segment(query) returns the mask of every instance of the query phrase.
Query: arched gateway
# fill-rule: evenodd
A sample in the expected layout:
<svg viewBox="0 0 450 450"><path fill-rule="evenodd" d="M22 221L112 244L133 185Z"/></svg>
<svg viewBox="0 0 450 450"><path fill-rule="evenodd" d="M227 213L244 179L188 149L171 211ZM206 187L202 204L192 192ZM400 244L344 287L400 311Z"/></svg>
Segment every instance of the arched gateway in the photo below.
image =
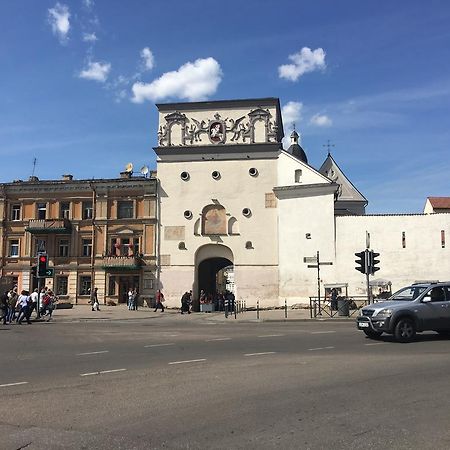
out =
<svg viewBox="0 0 450 450"><path fill-rule="evenodd" d="M199 310L199 294L202 289L205 293L214 296L219 293L223 293L228 287L230 281L230 275L233 271L234 258L231 249L223 245L217 244L207 244L200 247L195 254L195 276L193 310Z"/></svg>

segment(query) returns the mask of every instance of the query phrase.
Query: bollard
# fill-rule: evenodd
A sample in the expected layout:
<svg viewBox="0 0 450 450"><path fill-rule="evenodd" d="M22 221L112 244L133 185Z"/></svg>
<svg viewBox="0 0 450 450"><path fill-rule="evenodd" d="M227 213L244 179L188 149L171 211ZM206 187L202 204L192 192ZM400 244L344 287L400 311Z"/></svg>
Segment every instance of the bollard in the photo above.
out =
<svg viewBox="0 0 450 450"><path fill-rule="evenodd" d="M285 298L285 319L287 319L287 301Z"/></svg>
<svg viewBox="0 0 450 450"><path fill-rule="evenodd" d="M257 318L259 321L259 300L257 300Z"/></svg>

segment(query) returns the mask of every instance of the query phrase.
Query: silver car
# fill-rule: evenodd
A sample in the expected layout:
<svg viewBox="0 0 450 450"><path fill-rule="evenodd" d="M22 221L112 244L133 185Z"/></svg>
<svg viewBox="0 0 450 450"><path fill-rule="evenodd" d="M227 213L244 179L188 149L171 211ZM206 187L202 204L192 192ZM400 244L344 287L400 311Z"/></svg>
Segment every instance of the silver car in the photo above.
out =
<svg viewBox="0 0 450 450"><path fill-rule="evenodd" d="M417 332L433 330L443 335L450 336L450 282L417 283L401 289L385 301L372 304L362 308L357 319L357 328L363 331L369 338L377 338L383 333L392 334L399 342L409 342L413 340Z"/></svg>

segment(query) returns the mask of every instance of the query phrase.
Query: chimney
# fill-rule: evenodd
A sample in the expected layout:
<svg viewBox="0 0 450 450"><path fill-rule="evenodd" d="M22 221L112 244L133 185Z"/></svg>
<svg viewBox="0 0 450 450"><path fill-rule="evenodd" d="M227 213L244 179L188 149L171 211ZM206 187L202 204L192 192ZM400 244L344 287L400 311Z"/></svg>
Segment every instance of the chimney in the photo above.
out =
<svg viewBox="0 0 450 450"><path fill-rule="evenodd" d="M62 180L65 181L72 181L73 179L73 175L71 174L63 174L62 176Z"/></svg>
<svg viewBox="0 0 450 450"><path fill-rule="evenodd" d="M131 178L132 174L132 172L128 171L122 171L124 172L120 172L120 178Z"/></svg>

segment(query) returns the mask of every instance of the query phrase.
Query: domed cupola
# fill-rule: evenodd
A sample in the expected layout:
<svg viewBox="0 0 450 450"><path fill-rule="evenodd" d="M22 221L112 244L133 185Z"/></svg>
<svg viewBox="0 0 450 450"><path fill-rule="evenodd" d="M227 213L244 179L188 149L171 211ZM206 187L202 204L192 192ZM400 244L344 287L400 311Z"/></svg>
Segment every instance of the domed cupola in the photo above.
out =
<svg viewBox="0 0 450 450"><path fill-rule="evenodd" d="M299 135L296 131L295 129L294 129L290 136L291 140L291 144L288 149L287 151L295 157L303 162L307 164L308 162L306 154L303 149L298 143L299 139Z"/></svg>

